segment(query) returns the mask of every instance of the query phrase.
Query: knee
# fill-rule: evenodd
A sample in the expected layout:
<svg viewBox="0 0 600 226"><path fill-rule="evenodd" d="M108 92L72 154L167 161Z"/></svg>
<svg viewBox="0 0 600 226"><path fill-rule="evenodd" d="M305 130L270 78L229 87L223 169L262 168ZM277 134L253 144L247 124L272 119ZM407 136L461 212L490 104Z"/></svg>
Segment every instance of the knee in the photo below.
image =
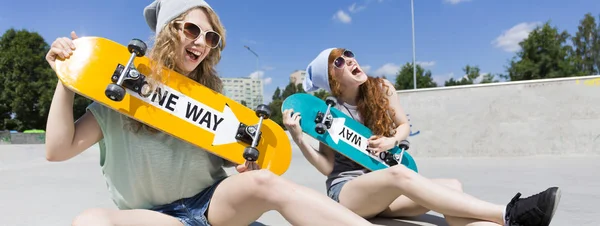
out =
<svg viewBox="0 0 600 226"><path fill-rule="evenodd" d="M92 208L94 209L89 209L84 211L77 216L75 218L72 223L73 226L86 225L86 226L90 225L107 226L112 225L112 224L109 218L108 210L96 208Z"/></svg>
<svg viewBox="0 0 600 226"><path fill-rule="evenodd" d="M390 181L399 182L404 182L409 181L413 179L415 175L415 173L403 165L398 165L394 166L387 169L388 175L393 179Z"/></svg>
<svg viewBox="0 0 600 226"><path fill-rule="evenodd" d="M250 178L251 182L250 186L253 194L258 198L263 200L268 198L272 196L272 191L277 190L281 188L280 178L270 171L266 170L258 170L248 174Z"/></svg>

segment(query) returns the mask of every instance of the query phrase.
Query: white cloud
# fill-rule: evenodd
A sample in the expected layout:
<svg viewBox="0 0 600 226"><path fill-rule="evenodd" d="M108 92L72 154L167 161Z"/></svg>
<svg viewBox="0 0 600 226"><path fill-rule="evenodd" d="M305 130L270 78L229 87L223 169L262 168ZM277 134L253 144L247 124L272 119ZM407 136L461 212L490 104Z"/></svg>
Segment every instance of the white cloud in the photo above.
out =
<svg viewBox="0 0 600 226"><path fill-rule="evenodd" d="M262 78L264 75L264 71L256 71L252 72L249 76L250 78L254 78L254 79L258 78Z"/></svg>
<svg viewBox="0 0 600 226"><path fill-rule="evenodd" d="M431 67L435 65L437 63L434 61L424 61L426 62L421 61L417 61L416 64L421 66L422 67Z"/></svg>
<svg viewBox="0 0 600 226"><path fill-rule="evenodd" d="M481 83L482 79L483 81L484 76L488 75L490 73L486 72L480 72L480 76L474 80L474 84L478 84Z"/></svg>
<svg viewBox="0 0 600 226"><path fill-rule="evenodd" d="M457 4L464 2L468 2L472 0L444 0L444 2L449 3L454 5Z"/></svg>
<svg viewBox="0 0 600 226"><path fill-rule="evenodd" d="M251 78L257 79L261 79L262 80L264 85L267 85L271 83L272 82L272 78L270 77L263 78L264 76L264 71L254 71L256 72L252 72L249 76Z"/></svg>
<svg viewBox="0 0 600 226"><path fill-rule="evenodd" d="M353 3L350 7L349 5L348 11L352 13L354 13L364 10L366 7L366 5L357 6L357 3Z"/></svg>
<svg viewBox="0 0 600 226"><path fill-rule="evenodd" d="M491 42L495 47L500 48L508 52L515 52L520 50L519 42L523 40L528 37L529 33L537 26L541 24L540 22L524 22L516 25L505 31L499 36Z"/></svg>
<svg viewBox="0 0 600 226"><path fill-rule="evenodd" d="M334 19L343 23L349 24L352 20L352 17L348 14L351 13L357 13L366 9L367 7L373 0L365 0L363 4L354 3L349 6L348 7L348 13L345 11L340 9L333 15L333 19ZM385 0L377 0L378 3L381 3Z"/></svg>
<svg viewBox="0 0 600 226"><path fill-rule="evenodd" d="M352 19L347 13L342 10L339 10L335 15L334 13L333 19L337 20L343 23L347 23L346 24L350 23Z"/></svg>
<svg viewBox="0 0 600 226"><path fill-rule="evenodd" d="M263 80L264 85L268 85L271 84L272 80L272 78L270 77L268 77L264 79Z"/></svg>
<svg viewBox="0 0 600 226"><path fill-rule="evenodd" d="M432 77L434 81L435 81L439 88L440 87L444 86L445 81L449 80L449 79L454 77L454 73L447 73L449 74L433 75Z"/></svg>
<svg viewBox="0 0 600 226"><path fill-rule="evenodd" d="M392 63L388 63L386 64L385 64L373 72L373 75L376 76L380 76L393 77L397 74L400 69L400 66Z"/></svg>
<svg viewBox="0 0 600 226"><path fill-rule="evenodd" d="M363 71L363 72L368 73L370 71L371 67L370 65L362 65L360 66Z"/></svg>

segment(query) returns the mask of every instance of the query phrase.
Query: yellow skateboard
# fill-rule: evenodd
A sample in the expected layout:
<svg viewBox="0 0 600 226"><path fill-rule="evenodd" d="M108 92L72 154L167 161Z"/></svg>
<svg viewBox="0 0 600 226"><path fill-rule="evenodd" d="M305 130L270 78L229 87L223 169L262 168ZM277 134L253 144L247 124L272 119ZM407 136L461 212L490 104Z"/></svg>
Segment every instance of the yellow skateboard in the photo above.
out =
<svg viewBox="0 0 600 226"><path fill-rule="evenodd" d="M282 175L289 167L291 160L291 144L283 128L269 118L270 110L264 103L253 110L174 71L164 69L162 76L164 81L151 83L147 76L151 71L150 59L144 56L147 49L146 43L138 39L132 39L127 47L111 40L99 37L82 37L73 41L76 48L68 59L56 61L57 76L66 87L77 93L134 119L193 144L237 164L243 164L247 161L255 161L261 169L267 169L278 175Z"/></svg>

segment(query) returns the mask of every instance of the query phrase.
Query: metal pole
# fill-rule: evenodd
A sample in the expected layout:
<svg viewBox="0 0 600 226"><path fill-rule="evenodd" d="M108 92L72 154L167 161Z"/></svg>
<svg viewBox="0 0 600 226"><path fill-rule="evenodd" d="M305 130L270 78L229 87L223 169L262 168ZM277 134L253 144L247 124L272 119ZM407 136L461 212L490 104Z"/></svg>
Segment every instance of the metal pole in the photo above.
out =
<svg viewBox="0 0 600 226"><path fill-rule="evenodd" d="M416 67L416 63L415 44L415 34L414 15L414 0L411 0L411 7L412 25L412 33L413 51L413 75L414 89L417 89Z"/></svg>
<svg viewBox="0 0 600 226"><path fill-rule="evenodd" d="M259 70L259 58L258 54L251 49L249 49L251 48L245 45L244 47L247 49L256 56L256 70L257 74ZM252 107L254 104L255 103L249 103ZM254 79L260 80L259 79L259 78L258 77ZM255 101L254 97L253 99L253 102ZM258 76L258 74L256 75Z"/></svg>
<svg viewBox="0 0 600 226"><path fill-rule="evenodd" d="M251 49L249 49L251 48L245 45L244 47L247 49L256 56L257 60L256 58L256 72L260 71L259 70L259 58L258 54Z"/></svg>

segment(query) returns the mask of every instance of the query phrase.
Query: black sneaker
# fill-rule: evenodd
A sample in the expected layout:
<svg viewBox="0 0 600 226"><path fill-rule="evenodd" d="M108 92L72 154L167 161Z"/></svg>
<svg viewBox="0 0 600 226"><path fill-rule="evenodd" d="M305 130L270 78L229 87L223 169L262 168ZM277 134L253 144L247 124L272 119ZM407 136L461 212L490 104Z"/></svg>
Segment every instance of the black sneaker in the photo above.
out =
<svg viewBox="0 0 600 226"><path fill-rule="evenodd" d="M561 197L561 193L559 187L551 187L544 191L526 198L518 198L522 195L518 192L509 203L506 209L506 226L548 226L552 219Z"/></svg>

